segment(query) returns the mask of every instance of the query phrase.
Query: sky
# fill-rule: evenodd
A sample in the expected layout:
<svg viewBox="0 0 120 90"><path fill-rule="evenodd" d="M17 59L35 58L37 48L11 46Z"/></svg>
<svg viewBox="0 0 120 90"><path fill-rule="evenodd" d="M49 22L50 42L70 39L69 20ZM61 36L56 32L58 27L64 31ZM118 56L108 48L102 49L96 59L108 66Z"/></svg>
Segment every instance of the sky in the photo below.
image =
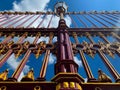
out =
<svg viewBox="0 0 120 90"><path fill-rule="evenodd" d="M50 11L54 11L54 4L59 1L62 1L60 0L1 0L0 3L0 11L10 11L8 10L15 11ZM75 12L82 11L94 11L92 10L101 11L105 10L109 11L120 10L120 5L119 7L120 0L61 0L64 1L68 6L68 11L77 11ZM41 65L44 58L44 54L42 55L36 60L34 54L31 54L31 55L26 65L19 78L19 80L32 68L34 68L35 73L35 77L36 79L38 75L39 77L39 72L37 71L40 71ZM85 54L86 58L90 64L90 66L96 78L98 77L97 74L97 70L100 68L104 70L104 72L110 75L109 71L106 69L104 63L101 62L101 58L96 54L94 60L89 56ZM9 76L11 76L14 71L17 67L24 55L22 55L18 58L16 59L14 55L15 54L12 54L2 68L0 68L0 72L1 71L5 70L5 68L10 68ZM47 71L46 79L49 80L53 77L54 73L54 65L56 61L56 57L52 54L50 54L50 58ZM75 58L75 62L79 65L79 71L78 71L85 79L87 78L82 63L80 59L81 59L79 55L75 55L74 60ZM66 16L65 19L67 23L68 26L72 25L71 24L71 20L69 16ZM57 23L59 19L58 17L54 17L52 24L52 26L56 26L56 21ZM90 41L85 37L79 37L79 39L81 42L81 44L84 40L88 42ZM48 42L48 38L47 37L43 37L39 39L39 43L41 41L46 41L46 43ZM99 37L95 37L93 38L96 43L98 43L98 39L102 41ZM92 65L94 64L90 62L95 62L100 64L101 65L100 67L96 67L96 65ZM116 54L114 59L118 61L119 63L118 57ZM74 40L71 36L70 40L74 43ZM111 63L114 63L109 56L107 56L111 61ZM17 37L13 39L15 40L14 41L18 40ZM1 38L0 39L1 41L5 38L3 37ZM46 18L46 20L43 26L46 24L47 20ZM113 65L117 68L116 69L120 71L116 66L117 65ZM52 41L54 42L53 43L57 40L56 39ZM116 39L112 39L114 42L115 40ZM28 40L29 40L29 38L25 39ZM3 57L1 56L0 56L1 59ZM110 40L112 43L111 39L110 38ZM100 58L97 60L95 59ZM117 67L119 65L118 63ZM35 68L36 66L37 68L37 69ZM52 72L51 74L49 73ZM111 38L113 37L109 37Z"/></svg>

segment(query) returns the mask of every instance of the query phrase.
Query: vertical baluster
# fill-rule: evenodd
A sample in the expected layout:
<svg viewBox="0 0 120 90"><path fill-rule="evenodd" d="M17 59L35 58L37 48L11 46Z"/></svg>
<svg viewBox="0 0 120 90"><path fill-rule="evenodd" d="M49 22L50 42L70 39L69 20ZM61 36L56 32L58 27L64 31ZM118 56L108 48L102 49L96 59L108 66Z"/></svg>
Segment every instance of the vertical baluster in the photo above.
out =
<svg viewBox="0 0 120 90"><path fill-rule="evenodd" d="M37 79L44 79L46 74L47 66L49 59L50 55L50 51L51 50L47 49L45 54L43 62L42 67L40 71L40 78ZM52 44L53 34L54 33L50 33L49 38L49 43L47 44Z"/></svg>
<svg viewBox="0 0 120 90"><path fill-rule="evenodd" d="M2 19L6 17L4 15L0 15L0 19Z"/></svg>
<svg viewBox="0 0 120 90"><path fill-rule="evenodd" d="M91 23L94 27L99 27L93 23L89 18L86 17L88 16L82 15L85 19Z"/></svg>
<svg viewBox="0 0 120 90"><path fill-rule="evenodd" d="M0 43L5 44L13 38L15 34L15 32L14 32L11 34Z"/></svg>
<svg viewBox="0 0 120 90"><path fill-rule="evenodd" d="M30 23L26 28L30 28L35 21L37 21L37 19L42 15L40 15Z"/></svg>
<svg viewBox="0 0 120 90"><path fill-rule="evenodd" d="M71 15L69 15L72 21L75 28L79 27L78 26L75 21Z"/></svg>
<svg viewBox="0 0 120 90"><path fill-rule="evenodd" d="M9 22L9 20L14 18L16 16L13 15L11 16L8 17L10 18L6 18L0 21L1 24L3 22L6 23ZM6 21L7 22L5 22L5 21Z"/></svg>
<svg viewBox="0 0 120 90"><path fill-rule="evenodd" d="M19 15L16 16L15 15L13 19L9 19L9 20L1 24L0 25L1 28L2 26L7 24L10 23L15 20L19 17L21 16Z"/></svg>
<svg viewBox="0 0 120 90"><path fill-rule="evenodd" d="M104 39L104 41L108 44L110 44L110 42L108 41L104 35L105 34L103 34L100 32L98 32L99 36Z"/></svg>
<svg viewBox="0 0 120 90"><path fill-rule="evenodd" d="M40 27L44 21L47 15L45 15L37 27L37 28L41 28Z"/></svg>
<svg viewBox="0 0 120 90"><path fill-rule="evenodd" d="M93 16L90 14L88 14L89 16L101 24L105 27L109 27L108 26L104 24L104 23L97 19Z"/></svg>
<svg viewBox="0 0 120 90"><path fill-rule="evenodd" d="M29 48L25 54L23 58L15 71L12 76L13 79L17 80L23 69L25 65L28 60L28 58L29 58L32 51L30 48ZM37 41L39 36L40 37L41 34L39 33L38 33L35 38L33 42L34 42L35 45L37 43L36 39Z"/></svg>
<svg viewBox="0 0 120 90"><path fill-rule="evenodd" d="M113 18L117 20L119 20L120 18L118 18L111 14L105 14L108 16Z"/></svg>
<svg viewBox="0 0 120 90"><path fill-rule="evenodd" d="M116 17L120 18L119 14L111 14L114 15Z"/></svg>
<svg viewBox="0 0 120 90"><path fill-rule="evenodd" d="M73 32L72 36L74 37L76 45L77 44L79 44L79 42L76 32Z"/></svg>
<svg viewBox="0 0 120 90"><path fill-rule="evenodd" d="M97 17L110 24L113 26L118 27L116 25L107 20L106 20L103 18L95 14L93 14Z"/></svg>
<svg viewBox="0 0 120 90"><path fill-rule="evenodd" d="M27 15L23 16L23 18L21 14L21 16L22 18L19 19L12 23L5 27L7 27L7 28L11 27L17 23L20 23L18 22L22 20L27 17L29 17Z"/></svg>
<svg viewBox="0 0 120 90"><path fill-rule="evenodd" d="M92 44L96 44L95 43L92 38L89 32L86 32L86 35Z"/></svg>
<svg viewBox="0 0 120 90"><path fill-rule="evenodd" d="M119 42L120 40L120 39L119 35L115 34L117 33L111 32L112 36L115 37Z"/></svg>
<svg viewBox="0 0 120 90"><path fill-rule="evenodd" d="M100 15L112 21L120 24L120 23L117 19L117 21L109 17L104 15L105 14L102 14Z"/></svg>
<svg viewBox="0 0 120 90"><path fill-rule="evenodd" d="M53 17L53 15L52 15L48 24L47 28L49 28Z"/></svg>
<svg viewBox="0 0 120 90"><path fill-rule="evenodd" d="M25 20L20 24L17 26L16 27L16 28L20 28L21 27L28 21L34 17L36 15L31 15L30 17Z"/></svg>
<svg viewBox="0 0 120 90"><path fill-rule="evenodd" d="M2 67L4 63L5 63L12 53L13 52L12 48L9 50L8 51L4 57L0 60L0 67ZM16 43L21 44L27 35L27 33L24 33L18 41L18 42Z"/></svg>
<svg viewBox="0 0 120 90"><path fill-rule="evenodd" d="M119 80L120 78L120 77L118 73L113 66L109 61L106 56L105 56L101 50L98 50L98 52L101 57L103 61L106 65L109 70L117 82Z"/></svg>
<svg viewBox="0 0 120 90"><path fill-rule="evenodd" d="M94 77L89 66L87 61L84 55L84 54L83 50L79 50L79 54L80 54L83 65L87 74L89 80L94 80ZM76 33L73 33L73 36L75 40L76 41L78 41L78 38ZM79 43L77 42L76 42L76 44Z"/></svg>
<svg viewBox="0 0 120 90"><path fill-rule="evenodd" d="M86 23L79 18L79 16L75 15L77 18L84 26L86 29L88 27Z"/></svg>
<svg viewBox="0 0 120 90"><path fill-rule="evenodd" d="M3 34L2 31L1 33L0 31L0 38Z"/></svg>
<svg viewBox="0 0 120 90"><path fill-rule="evenodd" d="M118 73L113 66L109 61L102 51L101 49L97 49L97 50L103 61L106 65L109 70L116 80L120 79L119 78L119 74ZM107 43L107 44L111 44L110 43L100 31L99 34ZM93 44L95 44L94 42ZM89 37L89 39L90 39L90 38ZM92 39L92 38L91 37L91 39Z"/></svg>

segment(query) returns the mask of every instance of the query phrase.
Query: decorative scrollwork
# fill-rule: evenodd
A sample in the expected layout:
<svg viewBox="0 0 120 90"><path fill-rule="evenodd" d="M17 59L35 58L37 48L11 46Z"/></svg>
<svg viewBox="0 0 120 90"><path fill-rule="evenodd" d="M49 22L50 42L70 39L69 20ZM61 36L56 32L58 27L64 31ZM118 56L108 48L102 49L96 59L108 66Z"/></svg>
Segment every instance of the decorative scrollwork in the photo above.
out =
<svg viewBox="0 0 120 90"><path fill-rule="evenodd" d="M95 87L95 90L103 90L99 87Z"/></svg>
<svg viewBox="0 0 120 90"><path fill-rule="evenodd" d="M94 56L96 53L95 49L92 49L92 45L87 43L88 42L83 42L83 45L85 48L83 51L87 54L93 58L94 58Z"/></svg>
<svg viewBox="0 0 120 90"><path fill-rule="evenodd" d="M36 86L35 85L34 90L41 90L41 87L40 86Z"/></svg>
<svg viewBox="0 0 120 90"><path fill-rule="evenodd" d="M7 87L6 86L2 86L1 85L0 90L7 90Z"/></svg>

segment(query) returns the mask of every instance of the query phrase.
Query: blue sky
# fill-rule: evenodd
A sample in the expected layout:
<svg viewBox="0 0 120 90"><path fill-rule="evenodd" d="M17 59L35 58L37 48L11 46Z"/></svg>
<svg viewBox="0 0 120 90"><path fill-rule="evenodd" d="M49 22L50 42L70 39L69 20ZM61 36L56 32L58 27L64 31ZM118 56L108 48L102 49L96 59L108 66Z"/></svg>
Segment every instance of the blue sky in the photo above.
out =
<svg viewBox="0 0 120 90"><path fill-rule="evenodd" d="M54 10L54 5L57 1L61 1L59 0L50 0L50 3L49 0L2 0L0 2L0 11L11 10L21 11L32 10L30 11L38 10L42 11L51 10L49 9ZM120 5L119 7L120 1L120 0L62 0L65 1L69 8L68 7L68 11L91 11L95 10L99 11L108 10L106 11L120 10ZM107 74L111 76L108 70L105 66L104 63L101 62L101 58L96 54L94 59L89 56L85 54L86 58L90 64L91 70L94 71L93 74L95 77L95 78L99 77L97 75L97 70L100 68ZM36 79L39 75L38 71L40 70L44 55L45 54L41 55L36 61L34 54L31 54L31 55L26 65L26 69L25 69L23 74L22 76L28 72L30 68L34 68L35 73L35 77ZM12 55L12 61L17 60L15 62L16 66L15 67L11 66L11 61L9 61L11 58L7 61L1 69L0 67L0 72L4 70L6 68L10 68L9 76L11 76L14 71L14 70L17 66L18 65L20 60L22 59L24 55L22 55L17 59L15 59L14 55ZM56 59L54 55L51 55L51 59L52 65L50 62L48 65L47 74L46 79L49 80L53 77L54 73L53 68L54 70L54 64L56 61ZM120 74L120 69L116 66L119 66L119 63L115 64L115 60L119 62L118 57L119 56L115 54L114 62L113 60L114 59L109 56L107 56L110 60L113 65L118 71ZM82 65L81 65L78 72L85 78L86 78L86 74ZM81 44L84 41L91 42L85 37L78 37L78 38ZM103 41L100 37L96 36L97 37L93 37L93 39L97 44L98 42L98 40ZM117 40L112 37L108 37L109 41L112 42L113 42ZM81 64L80 58L81 59L79 55L78 54L74 56L78 57L76 58L79 62ZM74 42L74 40L71 36L71 42L75 43ZM98 63L99 63L100 67L98 67L95 65ZM44 39L40 39L42 40L48 42ZM3 36L0 40L2 41ZM93 64L95 61L96 64ZM54 19L57 20L59 19ZM40 3L38 2L40 1ZM77 20L76 22L78 22ZM37 66L37 70L36 68ZM70 26L70 23L69 24Z"/></svg>
<svg viewBox="0 0 120 90"><path fill-rule="evenodd" d="M120 1L119 0L76 0L74 1L74 0L62 0L63 1L66 2L69 7L69 11L84 11L85 10L86 11L98 10L98 11L101 11L101 10L109 10L110 12L111 10L120 10L119 3L120 3ZM0 11L4 11L4 10L11 10L13 8L13 2L15 2L16 1L18 4L20 1L22 1L22 0L2 0L0 1ZM61 1L61 0L50 0L50 3L48 4L48 7L52 8L53 9L54 4L58 1ZM24 2L25 0L23 0ZM39 2L39 0L38 1ZM32 2L32 1L31 2Z"/></svg>

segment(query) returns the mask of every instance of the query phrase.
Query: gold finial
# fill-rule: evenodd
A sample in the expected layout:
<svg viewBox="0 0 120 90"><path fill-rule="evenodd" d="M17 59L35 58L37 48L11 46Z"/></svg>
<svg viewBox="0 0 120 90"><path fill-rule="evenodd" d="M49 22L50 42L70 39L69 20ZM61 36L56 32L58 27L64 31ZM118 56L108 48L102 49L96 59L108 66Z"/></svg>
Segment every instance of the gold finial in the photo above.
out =
<svg viewBox="0 0 120 90"><path fill-rule="evenodd" d="M60 83L56 86L56 90L60 90L61 86L60 87Z"/></svg>
<svg viewBox="0 0 120 90"><path fill-rule="evenodd" d="M34 74L33 67L27 74L27 75L23 77L21 81L34 81Z"/></svg>
<svg viewBox="0 0 120 90"><path fill-rule="evenodd" d="M17 59L21 54L22 50L23 52L22 47L17 53L16 55L15 53L15 58Z"/></svg>
<svg viewBox="0 0 120 90"><path fill-rule="evenodd" d="M77 82L76 84L77 88L80 90L82 90L82 88Z"/></svg>
<svg viewBox="0 0 120 90"><path fill-rule="evenodd" d="M0 90L7 90L7 87L6 86L2 86L1 85Z"/></svg>
<svg viewBox="0 0 120 90"><path fill-rule="evenodd" d="M64 88L68 88L69 86L68 82L63 82L63 86Z"/></svg>
<svg viewBox="0 0 120 90"><path fill-rule="evenodd" d="M41 87L40 86L36 86L35 85L34 90L41 90Z"/></svg>
<svg viewBox="0 0 120 90"><path fill-rule="evenodd" d="M70 82L70 88L75 88L75 82Z"/></svg>
<svg viewBox="0 0 120 90"><path fill-rule="evenodd" d="M111 78L104 73L103 74L102 70L99 69L98 72L99 77L98 75L98 81L103 82L112 82Z"/></svg>
<svg viewBox="0 0 120 90"><path fill-rule="evenodd" d="M0 80L4 80L2 81L7 80L8 73L8 69L7 69L1 73L0 74Z"/></svg>

